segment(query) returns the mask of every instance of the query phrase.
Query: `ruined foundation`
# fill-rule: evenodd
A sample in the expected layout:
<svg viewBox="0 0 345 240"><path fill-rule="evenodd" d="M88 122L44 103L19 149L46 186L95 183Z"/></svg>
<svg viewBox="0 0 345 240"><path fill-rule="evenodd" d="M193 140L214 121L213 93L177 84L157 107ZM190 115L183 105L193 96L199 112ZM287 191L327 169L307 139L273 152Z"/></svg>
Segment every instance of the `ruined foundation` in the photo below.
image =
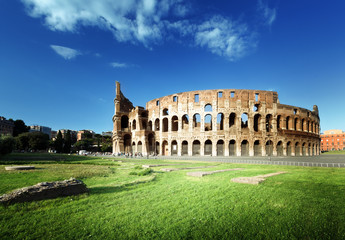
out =
<svg viewBox="0 0 345 240"><path fill-rule="evenodd" d="M113 153L126 153L131 154L140 153L144 155L177 156L306 156L320 155L320 122L318 108L315 104L312 110L288 105L280 104L277 92L271 91L225 89L184 92L158 98L146 103L146 109L142 107L136 107L120 92L120 84L116 82L115 113L113 117Z"/></svg>

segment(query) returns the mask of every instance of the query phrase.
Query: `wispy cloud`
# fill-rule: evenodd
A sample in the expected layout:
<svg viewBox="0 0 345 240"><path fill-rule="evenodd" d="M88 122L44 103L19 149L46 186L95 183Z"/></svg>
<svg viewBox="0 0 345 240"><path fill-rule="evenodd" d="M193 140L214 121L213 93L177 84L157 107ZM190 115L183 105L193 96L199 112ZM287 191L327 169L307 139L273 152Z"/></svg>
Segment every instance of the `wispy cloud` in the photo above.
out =
<svg viewBox="0 0 345 240"><path fill-rule="evenodd" d="M234 22L221 16L216 16L198 26L195 36L195 44L203 47L207 47L211 52L216 54L227 58L232 61L244 56L250 51L250 49L256 46L255 34L249 31L247 25Z"/></svg>
<svg viewBox="0 0 345 240"><path fill-rule="evenodd" d="M258 0L258 10L262 16L263 18L264 23L269 26L271 26L275 20L276 18L276 9L274 8L269 8L267 3L263 3L263 1L262 0Z"/></svg>
<svg viewBox="0 0 345 240"><path fill-rule="evenodd" d="M59 55L65 59L68 60L72 59L79 55L81 55L81 52L77 50L70 48L62 46L54 45L50 45L51 48Z"/></svg>
<svg viewBox="0 0 345 240"><path fill-rule="evenodd" d="M76 1L68 0L51 0L47 1L37 0L21 0L25 5L30 16L38 18L43 18L46 26L54 31L67 31L76 33L80 30L82 26L95 26L104 30L112 32L115 39L120 42L128 42L134 44L141 44L150 49L156 44L160 44L167 39L174 39L179 42L183 42L190 46L206 48L213 53L227 58L232 61L242 57L248 53L250 49L256 46L255 31L250 29L247 24L239 21L235 21L223 16L217 15L209 15L206 19L203 15L193 19L188 18L189 14L192 10L191 3L185 0L127 0L119 1L99 0L95 1L87 0L80 0ZM263 15L267 24L271 25L275 19L276 15L275 9L270 9L260 0L258 1L258 8ZM70 59L76 56L72 54L65 59ZM175 36L177 35L188 40L182 40ZM126 65L122 66L115 65L114 67L126 67Z"/></svg>
<svg viewBox="0 0 345 240"><path fill-rule="evenodd" d="M109 64L114 68L125 68L129 67L129 65L125 63L113 62Z"/></svg>

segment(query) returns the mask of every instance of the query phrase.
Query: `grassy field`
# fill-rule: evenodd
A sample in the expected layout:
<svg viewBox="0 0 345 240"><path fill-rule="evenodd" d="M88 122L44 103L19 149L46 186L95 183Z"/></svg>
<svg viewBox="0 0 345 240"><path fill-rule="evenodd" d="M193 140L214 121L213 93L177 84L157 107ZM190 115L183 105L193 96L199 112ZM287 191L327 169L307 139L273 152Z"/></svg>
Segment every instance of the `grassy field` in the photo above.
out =
<svg viewBox="0 0 345 240"><path fill-rule="evenodd" d="M0 239L345 239L345 169L335 168L320 168L285 166L232 164L159 160L114 160L91 157L40 154L34 155L13 154L0 160L0 194L7 193L14 189L35 184L39 182L61 180L75 177L84 181L90 190L89 194L27 203L20 203L9 206L0 206ZM168 172L159 171L162 167L153 167L153 172L142 176L132 174L142 172L141 164L181 164L172 167L177 168L203 166L210 166L202 171L236 168L245 168L239 171L224 172L199 178L187 176L188 171L201 171L197 169ZM259 185L249 185L231 182L230 178L272 173L279 171L287 171L287 173L269 178ZM18 172L5 171L4 164L33 164L38 169Z"/></svg>
<svg viewBox="0 0 345 240"><path fill-rule="evenodd" d="M332 154L336 155L339 154L344 155L345 154L345 150L336 150L334 151L330 151L322 153L322 155L327 155L331 154L332 156Z"/></svg>

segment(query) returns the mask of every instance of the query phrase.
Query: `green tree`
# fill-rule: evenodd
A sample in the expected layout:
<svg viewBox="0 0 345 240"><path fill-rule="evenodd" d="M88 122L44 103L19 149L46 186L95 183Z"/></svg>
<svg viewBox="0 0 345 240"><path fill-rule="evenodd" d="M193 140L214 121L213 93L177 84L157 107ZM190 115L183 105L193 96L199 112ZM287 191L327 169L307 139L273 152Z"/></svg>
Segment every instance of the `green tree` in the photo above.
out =
<svg viewBox="0 0 345 240"><path fill-rule="evenodd" d="M29 147L33 150L45 150L48 148L49 144L49 135L41 132L30 132L29 135Z"/></svg>
<svg viewBox="0 0 345 240"><path fill-rule="evenodd" d="M102 140L102 136L99 134L95 134L96 143L97 147L97 151L100 151L100 147Z"/></svg>
<svg viewBox="0 0 345 240"><path fill-rule="evenodd" d="M11 136L0 136L0 155L4 155L12 152L14 148L15 144L15 141L13 137Z"/></svg>
<svg viewBox="0 0 345 240"><path fill-rule="evenodd" d="M85 150L90 151L92 149L92 145L93 141L92 139L83 139L85 140L81 140L77 142L76 142L74 146L78 149L76 150Z"/></svg>
<svg viewBox="0 0 345 240"><path fill-rule="evenodd" d="M15 120L14 123L13 136L15 137L22 133L28 132L30 128L29 127L25 125L24 121L19 119L20 120ZM14 121L11 119L10 119L10 120Z"/></svg>
<svg viewBox="0 0 345 240"><path fill-rule="evenodd" d="M64 153L69 153L71 152L71 148L72 142L71 134L70 130L68 130L64 137L64 141L63 150Z"/></svg>
<svg viewBox="0 0 345 240"><path fill-rule="evenodd" d="M22 150L27 151L29 147L29 133L22 133L20 134L16 137L15 138L16 143L17 147L18 150Z"/></svg>
<svg viewBox="0 0 345 240"><path fill-rule="evenodd" d="M61 131L58 131L58 132L55 142L55 149L57 153L62 153L63 149L64 140L63 140Z"/></svg>

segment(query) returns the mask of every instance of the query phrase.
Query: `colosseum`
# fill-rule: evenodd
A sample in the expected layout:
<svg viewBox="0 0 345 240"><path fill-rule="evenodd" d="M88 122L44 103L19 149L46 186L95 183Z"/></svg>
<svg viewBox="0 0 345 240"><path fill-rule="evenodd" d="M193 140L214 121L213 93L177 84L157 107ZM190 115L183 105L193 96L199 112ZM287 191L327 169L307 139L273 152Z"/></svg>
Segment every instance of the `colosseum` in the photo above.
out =
<svg viewBox="0 0 345 240"><path fill-rule="evenodd" d="M306 156L320 155L320 122L318 108L315 104L312 111L302 108L279 103L277 92L272 91L227 89L193 91L174 94L151 100L146 103L146 109L142 107L136 107L120 92L120 83L116 81L115 113L113 117L113 153L119 153L168 156Z"/></svg>

